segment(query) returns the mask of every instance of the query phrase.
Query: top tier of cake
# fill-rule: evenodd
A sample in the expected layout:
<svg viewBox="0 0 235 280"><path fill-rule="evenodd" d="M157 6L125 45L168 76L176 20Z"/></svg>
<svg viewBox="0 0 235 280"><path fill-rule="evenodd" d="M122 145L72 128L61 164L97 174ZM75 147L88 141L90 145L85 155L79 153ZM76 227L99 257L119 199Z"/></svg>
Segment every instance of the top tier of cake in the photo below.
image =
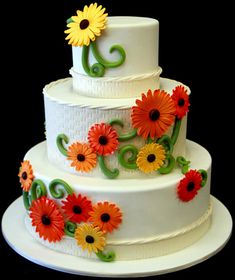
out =
<svg viewBox="0 0 235 280"><path fill-rule="evenodd" d="M157 20L149 18L137 17L108 17L106 27L101 36L96 38L95 42L91 42L89 47L85 46L82 47L78 46L72 46L73 58L73 68L69 71L73 77L73 86L75 91L82 95L101 98L122 98L139 97L140 93L150 89L154 90L159 88L159 77L162 69L158 66L158 44L159 24ZM99 62L100 57L106 62L104 72L101 77L90 76L84 64L90 69ZM119 66L115 66L118 61L122 61Z"/></svg>

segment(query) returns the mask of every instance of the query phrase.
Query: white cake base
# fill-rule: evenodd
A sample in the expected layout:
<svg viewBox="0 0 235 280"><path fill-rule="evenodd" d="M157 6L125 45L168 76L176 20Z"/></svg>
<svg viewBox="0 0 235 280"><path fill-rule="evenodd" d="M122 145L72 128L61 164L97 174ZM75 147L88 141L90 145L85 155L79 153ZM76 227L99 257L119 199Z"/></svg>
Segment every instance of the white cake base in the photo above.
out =
<svg viewBox="0 0 235 280"><path fill-rule="evenodd" d="M136 277L156 275L167 273L183 269L204 261L218 252L222 249L230 237L232 229L232 219L230 214L224 205L218 200L212 196L211 198L213 203L212 225L208 231L199 241L184 249L173 254L160 257L146 259L142 260L126 261L118 261L111 263L104 263L99 260L83 258L68 255L51 250L43 246L31 237L27 231L24 224L25 210L22 201L22 196L12 203L5 212L2 219L2 232L7 242L18 254L35 263L49 268L73 274L104 277Z"/></svg>

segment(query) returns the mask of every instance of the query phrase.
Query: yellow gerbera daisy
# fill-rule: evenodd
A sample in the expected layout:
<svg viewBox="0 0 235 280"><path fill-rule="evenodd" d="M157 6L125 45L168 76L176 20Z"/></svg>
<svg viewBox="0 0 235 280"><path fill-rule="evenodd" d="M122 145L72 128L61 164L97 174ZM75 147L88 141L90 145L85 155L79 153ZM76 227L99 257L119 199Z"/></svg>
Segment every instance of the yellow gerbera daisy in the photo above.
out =
<svg viewBox="0 0 235 280"><path fill-rule="evenodd" d="M83 224L77 228L75 232L75 237L77 241L77 244L81 246L83 250L88 250L90 254L93 250L93 252L98 253L98 251L103 251L104 247L106 243L105 236L104 238L104 233L98 228L100 227L95 227L90 224Z"/></svg>
<svg viewBox="0 0 235 280"><path fill-rule="evenodd" d="M145 146L141 148L137 156L137 160L136 163L140 170L144 172L145 173L150 173L150 172L158 170L164 163L166 156L165 150L162 145L154 143L149 143L151 144L146 144Z"/></svg>
<svg viewBox="0 0 235 280"><path fill-rule="evenodd" d="M71 22L67 24L68 29L64 32L69 35L65 39L70 41L68 43L74 46L80 46L80 47L84 45L88 46L90 44L90 40L94 41L96 37L101 35L101 31L106 28L107 17L108 13L104 13L106 8L102 8L102 5L97 7L97 3L95 3L84 7L83 11L77 10L77 16L71 16Z"/></svg>

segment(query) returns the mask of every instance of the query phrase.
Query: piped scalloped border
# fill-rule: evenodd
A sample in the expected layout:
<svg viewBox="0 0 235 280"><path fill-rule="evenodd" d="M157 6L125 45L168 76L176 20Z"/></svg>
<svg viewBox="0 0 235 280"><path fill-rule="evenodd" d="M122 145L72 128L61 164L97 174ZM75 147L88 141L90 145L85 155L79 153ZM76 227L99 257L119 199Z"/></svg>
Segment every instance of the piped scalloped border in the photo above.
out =
<svg viewBox="0 0 235 280"><path fill-rule="evenodd" d="M144 73L133 75L126 76L120 77L110 77L94 78L93 77L92 82L103 83L111 83L116 82L123 83L137 81L146 80L144 79L158 77L162 73L162 69L163 68L159 67L157 69L153 71L148 73ZM75 68L71 68L70 71L69 71L72 76L74 75L76 77L80 79L86 80L90 82L91 80L89 76L86 76L78 73L73 69Z"/></svg>
<svg viewBox="0 0 235 280"><path fill-rule="evenodd" d="M102 98L115 99L139 97L141 92L145 92L147 88L154 89L159 87L159 78L162 70L159 66L158 68L151 72L132 75L128 76L108 77L96 78L90 79L84 75L77 73L73 68L69 71L73 78L73 88L75 92L84 96L88 96L94 98Z"/></svg>
<svg viewBox="0 0 235 280"><path fill-rule="evenodd" d="M115 103L113 99L102 99L102 105L100 98L95 98L83 96L79 94L73 90L72 82L72 78L63 78L65 79L60 79L56 81L52 82L44 87L43 92L44 96L50 100L59 104L74 107L78 106L82 108L88 108L95 109L97 108L102 110L115 109L121 110L130 109L133 105L135 103L136 97L130 98L125 98L115 99ZM160 88L167 92L171 92L174 87L178 85L182 85L187 89L189 96L192 91L185 85L175 80L164 78L160 78ZM53 96L48 93L53 88L60 85L64 86L66 91L66 99L63 99L57 92L57 96ZM71 95L68 97L68 93Z"/></svg>

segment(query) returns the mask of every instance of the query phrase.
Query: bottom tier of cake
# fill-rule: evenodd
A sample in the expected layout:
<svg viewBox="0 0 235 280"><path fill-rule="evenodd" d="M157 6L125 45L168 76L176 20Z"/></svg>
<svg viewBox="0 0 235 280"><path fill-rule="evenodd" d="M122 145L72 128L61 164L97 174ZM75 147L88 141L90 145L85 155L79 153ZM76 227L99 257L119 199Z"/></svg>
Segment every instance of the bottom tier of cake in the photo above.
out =
<svg viewBox="0 0 235 280"><path fill-rule="evenodd" d="M89 178L66 173L50 164L47 158L45 141L32 148L26 155L24 159L29 161L32 167L34 178L30 191L24 193L24 203L28 211L25 219L26 227L33 237L49 248L69 254L85 257L93 258L97 256L106 261L112 260L114 255L109 252L114 251L117 260L126 260L141 259L159 256L175 252L189 246L201 238L207 231L210 226L212 209L210 201L210 186L211 158L208 152L198 144L187 140L186 151L186 159L190 162L190 166L186 172L182 165L178 165L170 174L164 175L156 173L151 175L148 179L117 179L113 180L97 178Z"/></svg>

